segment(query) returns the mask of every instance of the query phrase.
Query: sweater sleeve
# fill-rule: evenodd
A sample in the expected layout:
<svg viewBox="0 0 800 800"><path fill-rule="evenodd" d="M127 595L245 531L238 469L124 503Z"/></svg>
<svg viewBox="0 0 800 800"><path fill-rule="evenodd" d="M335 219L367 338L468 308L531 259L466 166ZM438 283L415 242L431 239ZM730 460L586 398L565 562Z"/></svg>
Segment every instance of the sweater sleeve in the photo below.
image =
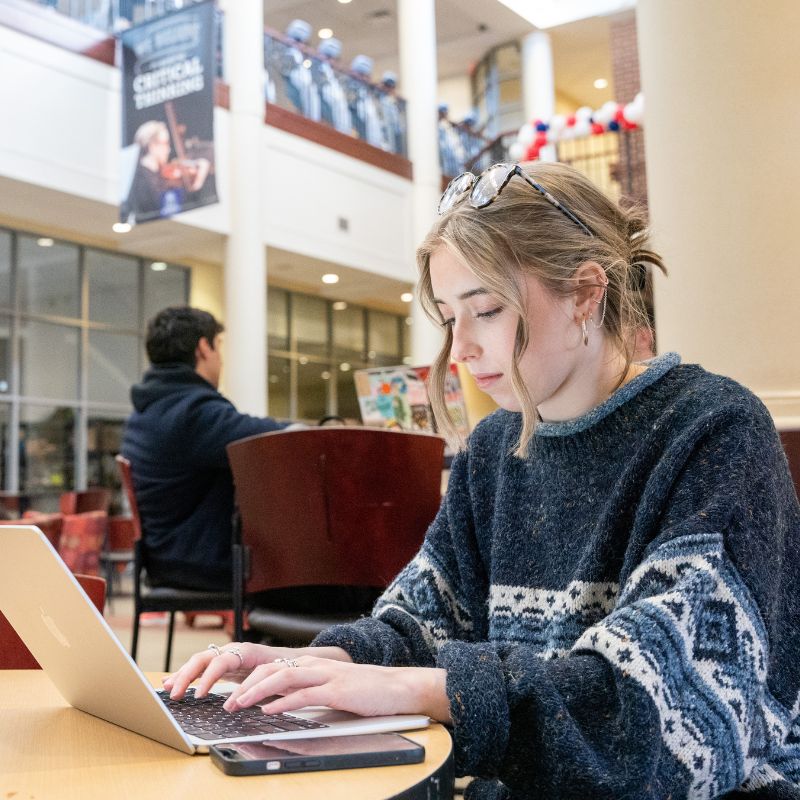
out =
<svg viewBox="0 0 800 800"><path fill-rule="evenodd" d="M763 410L754 415L733 413L702 421L678 441L661 468L673 475L656 537L624 579L614 610L582 634L566 657L543 661L528 645L449 642L439 649L436 664L448 670L447 687L454 723L457 771L500 781L516 796L595 798L715 798L732 791L771 788L764 797L794 797L800 775L798 668L797 564L800 554L797 506L775 431Z"/></svg>

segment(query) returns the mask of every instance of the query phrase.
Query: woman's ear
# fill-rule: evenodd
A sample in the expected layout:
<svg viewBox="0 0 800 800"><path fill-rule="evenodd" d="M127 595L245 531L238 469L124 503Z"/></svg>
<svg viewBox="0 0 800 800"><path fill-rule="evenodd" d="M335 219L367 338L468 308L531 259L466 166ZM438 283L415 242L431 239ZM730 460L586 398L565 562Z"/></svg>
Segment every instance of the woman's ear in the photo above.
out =
<svg viewBox="0 0 800 800"><path fill-rule="evenodd" d="M587 261L580 265L576 271L573 278L575 285L575 315L577 321L591 318L602 300L608 284L608 279L602 266L595 261Z"/></svg>

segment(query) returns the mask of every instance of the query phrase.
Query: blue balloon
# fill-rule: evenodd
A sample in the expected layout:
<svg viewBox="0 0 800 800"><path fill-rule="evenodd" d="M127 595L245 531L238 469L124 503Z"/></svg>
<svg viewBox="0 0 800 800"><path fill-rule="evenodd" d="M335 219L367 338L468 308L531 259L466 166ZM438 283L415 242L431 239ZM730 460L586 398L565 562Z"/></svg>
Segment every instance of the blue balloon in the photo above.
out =
<svg viewBox="0 0 800 800"><path fill-rule="evenodd" d="M549 127L548 123L543 122L539 122L536 126L536 130L539 132L545 132L549 130Z"/></svg>
<svg viewBox="0 0 800 800"><path fill-rule="evenodd" d="M614 120L613 120L609 122L608 126L608 130L616 132L620 130L620 125L618 121Z"/></svg>

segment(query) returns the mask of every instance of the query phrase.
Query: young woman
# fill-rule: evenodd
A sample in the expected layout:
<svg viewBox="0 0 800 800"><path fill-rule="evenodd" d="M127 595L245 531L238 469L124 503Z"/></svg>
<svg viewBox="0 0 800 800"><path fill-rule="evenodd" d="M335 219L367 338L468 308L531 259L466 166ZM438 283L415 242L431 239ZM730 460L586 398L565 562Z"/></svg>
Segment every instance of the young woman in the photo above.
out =
<svg viewBox="0 0 800 800"><path fill-rule="evenodd" d="M463 362L501 408L479 424L454 460L447 495L420 551L376 604L372 617L323 632L310 648L291 650L244 643L197 654L165 684L177 698L198 675L201 694L221 677L243 680L226 704L230 711L281 694L263 708L270 714L317 703L367 714L421 712L452 726L458 774L475 775L468 797L625 798L800 797L800 511L778 437L765 407L746 388L667 354L639 364L631 360L638 332L645 323L639 286L648 264L660 267L638 214L619 208L579 174L564 165L539 163L524 170L513 163L456 179L441 198L439 219L418 251L421 297L429 313L444 328L445 344L431 375L432 400L442 429L450 432L441 388L449 359Z"/></svg>

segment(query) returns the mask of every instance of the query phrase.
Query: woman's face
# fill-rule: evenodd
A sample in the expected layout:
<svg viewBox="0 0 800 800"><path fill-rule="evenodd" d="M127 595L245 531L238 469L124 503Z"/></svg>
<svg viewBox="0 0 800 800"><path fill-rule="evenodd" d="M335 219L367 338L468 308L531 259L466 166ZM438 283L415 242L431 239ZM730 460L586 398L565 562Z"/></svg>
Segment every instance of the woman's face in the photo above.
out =
<svg viewBox="0 0 800 800"><path fill-rule="evenodd" d="M148 152L156 161L159 165L166 164L169 159L170 149L170 139L169 135L166 131L162 131L150 140L148 147Z"/></svg>
<svg viewBox="0 0 800 800"><path fill-rule="evenodd" d="M518 317L517 313L488 291L459 259L445 247L440 247L430 257L430 273L434 296L446 326L451 327L453 338L451 357L468 368L479 388L491 396L500 407L512 411L522 410L512 388L511 370ZM563 401L568 396L580 356L581 334L575 318L575 300L571 297L555 297L535 276L521 276L530 334L529 346L518 362L524 384L544 419L566 419L572 412Z"/></svg>

